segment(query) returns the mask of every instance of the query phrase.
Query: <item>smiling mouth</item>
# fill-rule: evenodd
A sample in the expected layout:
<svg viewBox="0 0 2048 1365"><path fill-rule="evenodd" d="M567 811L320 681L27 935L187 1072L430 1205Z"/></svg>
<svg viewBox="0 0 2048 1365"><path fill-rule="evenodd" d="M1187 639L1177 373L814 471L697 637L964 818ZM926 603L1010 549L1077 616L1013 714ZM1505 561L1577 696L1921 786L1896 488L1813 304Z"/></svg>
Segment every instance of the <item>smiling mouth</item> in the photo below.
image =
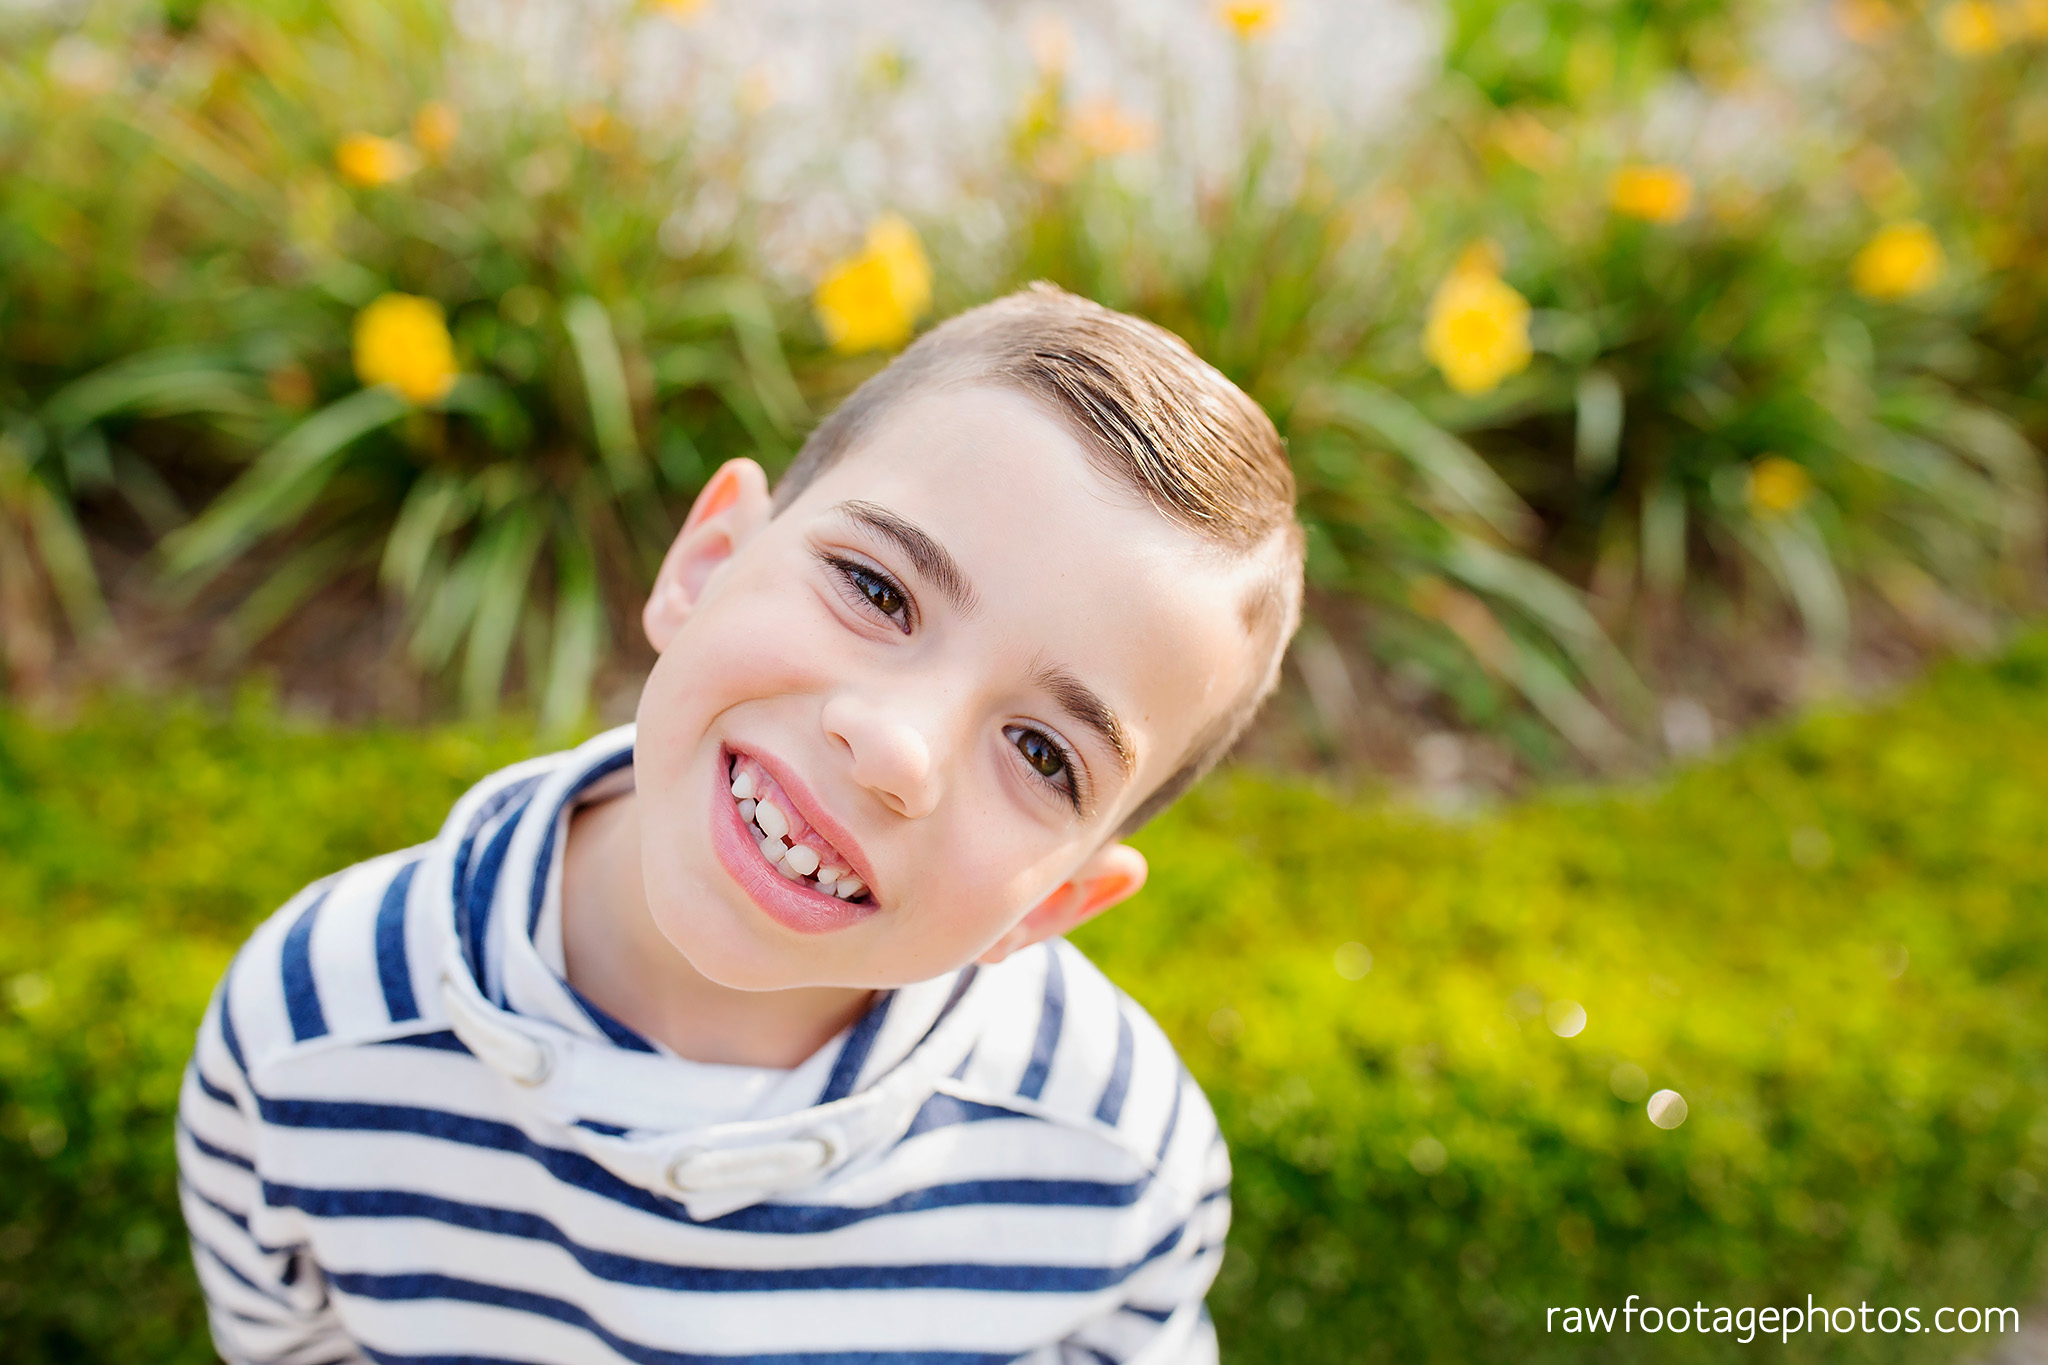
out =
<svg viewBox="0 0 2048 1365"><path fill-rule="evenodd" d="M752 834L762 856L776 872L801 887L853 905L871 906L872 895L845 856L808 824L792 800L758 762L743 755L730 755L727 770L730 793L745 828Z"/></svg>

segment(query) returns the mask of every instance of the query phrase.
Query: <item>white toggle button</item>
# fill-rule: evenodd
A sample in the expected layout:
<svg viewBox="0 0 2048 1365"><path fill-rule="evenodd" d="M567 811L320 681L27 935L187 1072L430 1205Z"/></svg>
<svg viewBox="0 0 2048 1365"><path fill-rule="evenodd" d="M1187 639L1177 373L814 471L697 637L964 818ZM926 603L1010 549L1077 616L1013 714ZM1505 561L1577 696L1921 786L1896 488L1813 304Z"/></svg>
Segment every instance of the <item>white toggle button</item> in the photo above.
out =
<svg viewBox="0 0 2048 1365"><path fill-rule="evenodd" d="M821 1171L832 1161L834 1146L823 1138L811 1137L744 1148L713 1150L696 1149L682 1153L670 1164L667 1174L670 1184L680 1192L691 1193L740 1188L779 1187Z"/></svg>
<svg viewBox="0 0 2048 1365"><path fill-rule="evenodd" d="M531 1087L541 1085L553 1071L553 1053L546 1043L536 1040L528 1040L531 1044L530 1059L525 1066L513 1072L512 1077L519 1084Z"/></svg>

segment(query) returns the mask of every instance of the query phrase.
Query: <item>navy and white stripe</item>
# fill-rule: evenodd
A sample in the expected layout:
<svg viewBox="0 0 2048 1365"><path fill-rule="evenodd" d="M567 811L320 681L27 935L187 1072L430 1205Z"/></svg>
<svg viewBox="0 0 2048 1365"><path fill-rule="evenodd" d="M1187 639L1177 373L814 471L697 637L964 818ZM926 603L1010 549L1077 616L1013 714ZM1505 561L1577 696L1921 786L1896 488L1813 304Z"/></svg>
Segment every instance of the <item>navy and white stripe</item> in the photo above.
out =
<svg viewBox="0 0 2048 1365"><path fill-rule="evenodd" d="M1208 1105L1155 1024L1064 941L880 996L865 1017L792 1073L699 1066L634 1033L577 995L559 976L558 851L574 801L630 781L631 727L489 777L461 800L435 842L351 867L302 891L252 935L214 996L185 1080L177 1138L184 1206L218 1349L232 1362L775 1362L779 1365L947 1365L1007 1361L1161 1365L1214 1360L1215 1341L1201 1301L1218 1267L1229 1216L1227 1156ZM667 1186L642 1157L668 1140L732 1150L858 1111L832 1165L767 1192L702 1197ZM505 1029L547 1039L569 1062L522 1086L478 1029L479 1009ZM462 971L470 993L452 995L443 971Z"/></svg>

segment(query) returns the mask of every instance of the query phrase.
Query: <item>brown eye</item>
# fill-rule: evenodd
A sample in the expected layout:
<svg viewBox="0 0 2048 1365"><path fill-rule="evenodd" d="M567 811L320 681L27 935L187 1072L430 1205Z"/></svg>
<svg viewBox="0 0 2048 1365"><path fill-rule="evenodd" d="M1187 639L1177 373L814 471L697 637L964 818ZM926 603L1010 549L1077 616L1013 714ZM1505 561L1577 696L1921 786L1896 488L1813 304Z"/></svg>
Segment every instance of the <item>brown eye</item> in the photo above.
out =
<svg viewBox="0 0 2048 1365"><path fill-rule="evenodd" d="M857 607L863 604L896 623L900 630L909 633L911 626L911 605L907 594L889 577L852 560L828 556L820 556L840 579L843 592L850 604Z"/></svg>
<svg viewBox="0 0 2048 1365"><path fill-rule="evenodd" d="M1022 730L1015 736L1014 741L1030 766L1041 775L1048 778L1057 777L1068 766L1063 754L1044 734L1031 730Z"/></svg>
<svg viewBox="0 0 2048 1365"><path fill-rule="evenodd" d="M885 616L893 617L903 610L906 604L902 596L892 584L871 574L861 574L858 580L858 585L863 594L873 606Z"/></svg>

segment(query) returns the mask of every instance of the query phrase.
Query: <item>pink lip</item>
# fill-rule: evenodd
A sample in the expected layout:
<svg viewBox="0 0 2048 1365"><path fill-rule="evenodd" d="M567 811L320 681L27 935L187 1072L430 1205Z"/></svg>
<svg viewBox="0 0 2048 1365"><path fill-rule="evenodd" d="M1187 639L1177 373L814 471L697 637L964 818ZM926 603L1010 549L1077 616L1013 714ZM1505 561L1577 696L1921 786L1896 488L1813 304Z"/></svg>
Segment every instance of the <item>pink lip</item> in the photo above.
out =
<svg viewBox="0 0 2048 1365"><path fill-rule="evenodd" d="M790 930L809 934L826 933L852 926L879 910L868 863L850 832L823 814L814 795L779 762L758 751L724 750L714 766L710 840L720 863L764 913ZM730 795L729 760L737 752L760 763L797 807L804 820L835 847L870 889L867 903L849 902L809 888L782 875L765 859Z"/></svg>

